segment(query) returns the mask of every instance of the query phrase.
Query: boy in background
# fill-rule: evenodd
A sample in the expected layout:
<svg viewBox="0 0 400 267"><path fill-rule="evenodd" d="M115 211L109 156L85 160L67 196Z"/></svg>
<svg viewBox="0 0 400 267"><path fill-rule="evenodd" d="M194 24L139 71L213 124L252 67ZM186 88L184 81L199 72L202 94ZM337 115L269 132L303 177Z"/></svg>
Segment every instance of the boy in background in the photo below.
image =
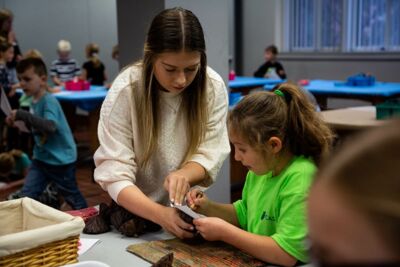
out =
<svg viewBox="0 0 400 267"><path fill-rule="evenodd" d="M12 126L16 120L23 120L27 126L31 128L34 138L33 161L25 180L25 183L21 191L22 196L30 197L34 199L38 199L48 183L53 182L57 188L58 192L62 195L67 203L74 209L81 209L87 207L86 202L78 188L75 175L77 152L75 143L72 134L60 105L53 95L47 92L47 73L45 64L40 58L27 58L20 61L17 67L17 71L21 86L25 94L32 97L31 113L22 109L14 110L7 118L7 123Z"/></svg>
<svg viewBox="0 0 400 267"><path fill-rule="evenodd" d="M274 45L269 45L265 50L264 56L266 61L263 65L260 66L254 74L254 77L263 77L273 79L286 79L286 74L282 64L277 61L278 50L276 46Z"/></svg>
<svg viewBox="0 0 400 267"><path fill-rule="evenodd" d="M78 62L74 59L70 57L71 49L71 45L69 41L63 40L58 41L58 47L57 51L59 58L53 61L50 70L50 75L55 86L64 86L66 81L72 80L76 77L80 76L80 68Z"/></svg>

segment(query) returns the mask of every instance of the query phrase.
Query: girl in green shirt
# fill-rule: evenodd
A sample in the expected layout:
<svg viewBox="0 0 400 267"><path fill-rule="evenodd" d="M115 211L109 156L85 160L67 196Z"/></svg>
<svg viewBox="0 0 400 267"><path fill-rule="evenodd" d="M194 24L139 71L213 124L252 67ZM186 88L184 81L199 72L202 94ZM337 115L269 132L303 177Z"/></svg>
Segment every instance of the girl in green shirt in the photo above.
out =
<svg viewBox="0 0 400 267"><path fill-rule="evenodd" d="M220 204L212 201L195 189L188 193L187 200L189 206L208 217L194 220L195 227L206 240L220 240L230 244L257 258L272 264L292 266L300 262L308 262L308 255L304 240L307 234L307 229L305 219L305 201L316 167L323 155L329 151L332 139L331 131L315 112L313 106L304 94L296 85L286 83L276 86L273 92L259 92L248 95L232 110L228 118L229 138L235 149L235 159L249 169L242 195L242 199L232 204Z"/></svg>

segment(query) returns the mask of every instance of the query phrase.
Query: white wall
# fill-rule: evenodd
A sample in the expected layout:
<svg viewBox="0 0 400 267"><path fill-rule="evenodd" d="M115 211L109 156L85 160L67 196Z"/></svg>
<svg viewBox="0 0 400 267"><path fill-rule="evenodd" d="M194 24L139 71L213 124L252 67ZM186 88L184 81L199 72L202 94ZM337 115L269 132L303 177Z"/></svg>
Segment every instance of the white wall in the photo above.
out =
<svg viewBox="0 0 400 267"><path fill-rule="evenodd" d="M111 58L112 47L117 43L116 7L115 0L29 0L0 0L0 6L10 9L14 14L14 27L22 52L32 48L38 49L43 55L46 63L49 68L51 61L57 58L56 50L59 39L66 39L70 41L72 45L72 57L78 60L81 65L86 61L84 49L87 43L92 42L99 44L100 48L100 57L105 65L110 81L118 72L118 63Z"/></svg>

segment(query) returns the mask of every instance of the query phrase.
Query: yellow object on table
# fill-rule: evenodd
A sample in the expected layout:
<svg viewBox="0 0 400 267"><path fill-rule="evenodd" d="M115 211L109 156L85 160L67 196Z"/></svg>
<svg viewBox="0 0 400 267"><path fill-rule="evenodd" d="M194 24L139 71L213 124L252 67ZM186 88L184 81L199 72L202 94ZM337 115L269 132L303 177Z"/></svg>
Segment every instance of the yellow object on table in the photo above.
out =
<svg viewBox="0 0 400 267"><path fill-rule="evenodd" d="M22 198L22 199L0 202L0 266L11 266L15 267L24 266L58 266L67 264L77 262L79 236L85 224L80 217L75 217L47 206L30 198Z"/></svg>

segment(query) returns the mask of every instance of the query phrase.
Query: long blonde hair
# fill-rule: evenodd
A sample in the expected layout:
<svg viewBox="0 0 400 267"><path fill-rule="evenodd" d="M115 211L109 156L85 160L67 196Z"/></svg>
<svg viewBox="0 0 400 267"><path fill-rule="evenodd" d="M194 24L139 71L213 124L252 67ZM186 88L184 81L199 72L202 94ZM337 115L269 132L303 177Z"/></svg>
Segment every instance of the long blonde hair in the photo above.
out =
<svg viewBox="0 0 400 267"><path fill-rule="evenodd" d="M284 145L283 148L298 156L302 155L306 157L310 157L318 164L321 158L330 151L333 135L331 131L314 110L314 106L300 88L293 84L288 83L284 83L277 86L272 90L279 90L279 93L266 91L253 93L241 100L228 116L228 129L241 137L250 145L259 151L265 156L267 152L265 144L272 136L280 137Z"/></svg>
<svg viewBox="0 0 400 267"><path fill-rule="evenodd" d="M377 231L394 251L398 253L400 249L400 181L399 177L400 169L399 165L400 161L400 119L380 128L371 130L351 139L351 143L344 144L342 149L338 149L336 153L324 161L316 177L316 183L324 182L324 186L331 188L347 201L348 204L354 207L367 217L367 220L373 223Z"/></svg>
<svg viewBox="0 0 400 267"><path fill-rule="evenodd" d="M196 16L190 11L180 8L165 9L154 18L148 31L144 48L144 54L142 62L142 76L141 83L138 90L134 93L137 114L142 114L138 117L139 133L143 147L143 155L139 162L140 166L146 166L151 156L157 148L157 141L159 136L160 126L159 102L160 98L158 90L156 87L158 81L154 78L153 67L154 62L158 55L165 52L196 51L200 53L200 67L192 83L186 88L182 94L182 101L181 110L187 121L186 130L188 134L189 146L184 158L183 163L192 155L194 154L205 136L206 126L208 118L206 86L206 71L207 63L205 49L205 43L203 31L200 23Z"/></svg>

